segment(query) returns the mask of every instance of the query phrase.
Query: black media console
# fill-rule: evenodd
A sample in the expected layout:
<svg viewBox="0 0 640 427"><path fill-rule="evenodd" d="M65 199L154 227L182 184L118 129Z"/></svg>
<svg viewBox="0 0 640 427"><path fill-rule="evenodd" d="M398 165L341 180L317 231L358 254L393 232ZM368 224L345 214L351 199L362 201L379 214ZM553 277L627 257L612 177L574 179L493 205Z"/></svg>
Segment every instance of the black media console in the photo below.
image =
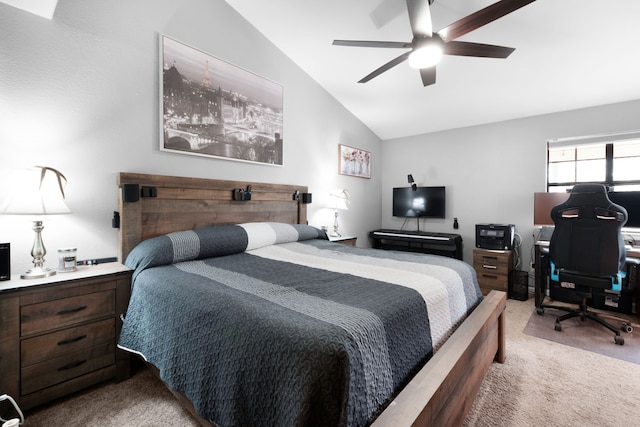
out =
<svg viewBox="0 0 640 427"><path fill-rule="evenodd" d="M373 247L381 249L406 251L442 255L462 260L462 237L457 234L411 231L387 229L373 230L368 234L373 240Z"/></svg>

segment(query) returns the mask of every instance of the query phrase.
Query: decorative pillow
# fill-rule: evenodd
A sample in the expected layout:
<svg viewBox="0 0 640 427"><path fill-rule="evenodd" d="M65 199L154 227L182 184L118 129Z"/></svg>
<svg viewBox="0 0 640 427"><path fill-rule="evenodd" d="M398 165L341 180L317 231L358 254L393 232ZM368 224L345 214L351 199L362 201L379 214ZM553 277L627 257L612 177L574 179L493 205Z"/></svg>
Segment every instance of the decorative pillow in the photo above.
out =
<svg viewBox="0 0 640 427"><path fill-rule="evenodd" d="M275 244L299 241L320 238L327 239L325 232L309 225L268 222L248 223L236 225L217 226L171 233L146 240L138 244L130 253L125 261L125 265L138 271L151 267L185 261L228 255Z"/></svg>

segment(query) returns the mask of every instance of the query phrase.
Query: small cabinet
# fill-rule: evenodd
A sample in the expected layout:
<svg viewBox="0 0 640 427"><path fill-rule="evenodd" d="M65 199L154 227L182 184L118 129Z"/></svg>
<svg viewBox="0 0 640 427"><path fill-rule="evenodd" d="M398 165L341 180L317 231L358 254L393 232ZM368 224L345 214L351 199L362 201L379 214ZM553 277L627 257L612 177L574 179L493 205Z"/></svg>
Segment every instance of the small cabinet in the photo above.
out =
<svg viewBox="0 0 640 427"><path fill-rule="evenodd" d="M124 380L129 376L129 357L127 353L117 349L117 341L121 327L120 315L124 313L128 304L132 271L120 264L112 263L79 268L77 272L59 274L43 279L26 280L15 278L0 285L0 390L13 396L24 410L108 379Z"/></svg>
<svg viewBox="0 0 640 427"><path fill-rule="evenodd" d="M508 292L509 279L514 266L514 260L513 251L509 250L496 250L480 249L476 248L473 252L473 266L476 271L479 285L484 295L488 294L490 290L496 290Z"/></svg>
<svg viewBox="0 0 640 427"><path fill-rule="evenodd" d="M349 236L345 236L331 237L330 235L329 239L330 241L347 245L352 246L356 246L357 237Z"/></svg>

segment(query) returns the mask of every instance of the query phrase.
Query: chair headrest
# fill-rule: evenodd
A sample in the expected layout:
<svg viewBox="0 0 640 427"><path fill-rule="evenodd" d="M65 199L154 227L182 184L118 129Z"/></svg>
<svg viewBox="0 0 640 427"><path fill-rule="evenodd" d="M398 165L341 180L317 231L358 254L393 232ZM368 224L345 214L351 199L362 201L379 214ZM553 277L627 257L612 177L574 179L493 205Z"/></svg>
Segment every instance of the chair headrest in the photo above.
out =
<svg viewBox="0 0 640 427"><path fill-rule="evenodd" d="M601 184L575 184L570 194L578 194L597 193L606 194L606 187Z"/></svg>

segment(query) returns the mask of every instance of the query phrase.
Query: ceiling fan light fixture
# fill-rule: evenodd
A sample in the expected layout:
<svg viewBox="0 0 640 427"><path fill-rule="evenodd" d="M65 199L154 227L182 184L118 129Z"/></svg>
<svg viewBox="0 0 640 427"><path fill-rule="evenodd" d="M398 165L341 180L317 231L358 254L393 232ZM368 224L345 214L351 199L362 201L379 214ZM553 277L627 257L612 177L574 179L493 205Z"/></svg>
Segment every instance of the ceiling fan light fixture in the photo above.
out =
<svg viewBox="0 0 640 427"><path fill-rule="evenodd" d="M442 52L444 43L436 37L419 40L414 46L413 52L409 56L409 67L419 69L432 67L438 63L442 57Z"/></svg>
<svg viewBox="0 0 640 427"><path fill-rule="evenodd" d="M442 56L442 47L435 43L431 43L416 49L409 55L408 60L410 67L417 69L429 68L437 64L440 60Z"/></svg>

